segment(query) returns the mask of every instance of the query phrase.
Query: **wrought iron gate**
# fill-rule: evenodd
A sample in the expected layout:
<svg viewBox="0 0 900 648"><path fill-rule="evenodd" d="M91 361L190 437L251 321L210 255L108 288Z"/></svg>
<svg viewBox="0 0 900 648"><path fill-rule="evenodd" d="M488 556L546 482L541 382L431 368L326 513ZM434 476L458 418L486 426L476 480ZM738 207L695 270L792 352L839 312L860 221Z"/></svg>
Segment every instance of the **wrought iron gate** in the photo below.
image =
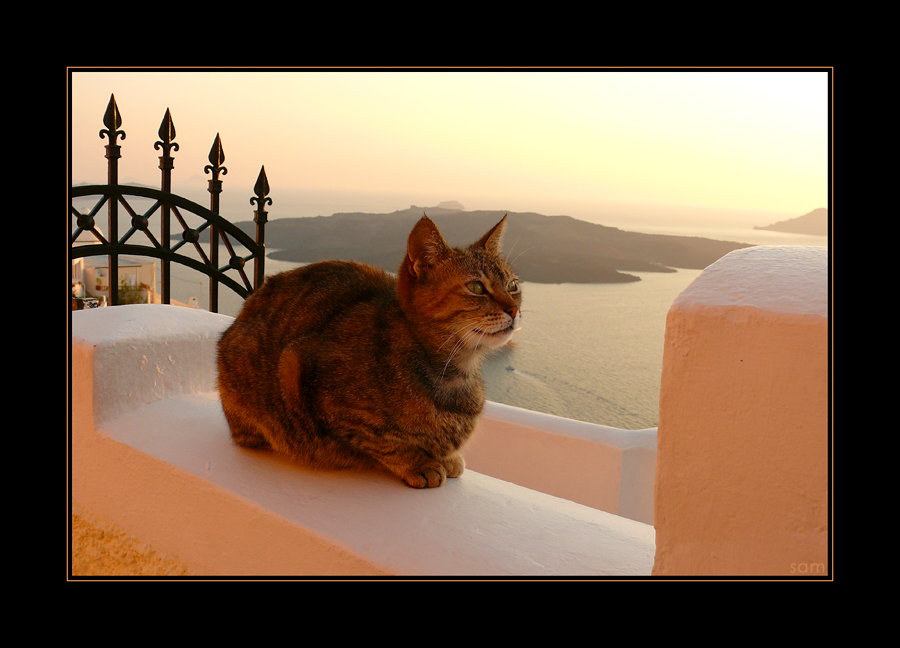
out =
<svg viewBox="0 0 900 648"><path fill-rule="evenodd" d="M69 243L71 258L106 255L109 261L109 304L114 307L119 301L119 255L128 254L161 259L161 302L171 304L171 263L176 262L209 276L209 311L218 312L218 284L225 285L244 298L261 285L265 276L265 227L267 220L266 205L272 205L264 165L260 171L250 203L256 205L253 219L256 225L255 240L219 214L219 199L223 187L219 176L227 173L221 141L218 134L209 153L209 164L203 170L212 176L209 182L210 208L171 193L171 179L174 162L172 151L178 151L172 119L168 109L159 128L159 140L153 146L160 151L161 186L159 190L137 186L119 184L118 169L121 147L117 142L119 138L125 139L125 132L120 129L122 121L114 96L111 95L99 136L110 141L105 147L108 164L108 180L106 185L70 186L70 213L76 220ZM97 200L89 211L81 212L74 206L72 199L97 196ZM142 198L154 201L149 209L140 213L132 208L128 198ZM96 219L105 205L108 213L108 229L105 236L98 230ZM84 232L91 232L97 243L75 246L76 239ZM182 229L181 239L174 243L170 228L173 215ZM120 237L120 208L130 216L130 225ZM184 216L189 213L198 216L204 221L198 228L189 227ZM201 259L179 254L179 248L191 244ZM161 222L159 238L155 237L149 225L158 214ZM201 235L206 229L210 230L208 255L201 246ZM254 262L252 284L243 267L252 258ZM220 240L228 253L229 259L223 265L219 258ZM250 252L244 257L235 252L235 242ZM235 271L241 282L229 275L228 271ZM150 243L139 242L142 234Z"/></svg>

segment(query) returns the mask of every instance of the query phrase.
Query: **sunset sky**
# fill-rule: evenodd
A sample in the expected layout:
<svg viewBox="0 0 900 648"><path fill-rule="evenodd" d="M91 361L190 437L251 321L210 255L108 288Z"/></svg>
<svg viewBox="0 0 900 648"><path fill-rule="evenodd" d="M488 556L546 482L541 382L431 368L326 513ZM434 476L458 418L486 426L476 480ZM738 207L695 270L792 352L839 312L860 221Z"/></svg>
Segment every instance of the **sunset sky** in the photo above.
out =
<svg viewBox="0 0 900 648"><path fill-rule="evenodd" d="M176 131L174 191L207 189L203 168L217 132L223 140L227 189L251 190L261 166L265 165L274 201L281 192L320 194L382 195L389 210L456 199L468 209L506 209L583 217L590 209L655 205L661 214L703 213L725 219L753 213L760 225L828 206L829 94L828 71L606 71L300 71L119 71L74 71L70 74L72 182L106 182L105 140L98 135L110 94L115 94L126 134L120 166L120 179L159 186L157 131L167 108L171 110Z"/></svg>

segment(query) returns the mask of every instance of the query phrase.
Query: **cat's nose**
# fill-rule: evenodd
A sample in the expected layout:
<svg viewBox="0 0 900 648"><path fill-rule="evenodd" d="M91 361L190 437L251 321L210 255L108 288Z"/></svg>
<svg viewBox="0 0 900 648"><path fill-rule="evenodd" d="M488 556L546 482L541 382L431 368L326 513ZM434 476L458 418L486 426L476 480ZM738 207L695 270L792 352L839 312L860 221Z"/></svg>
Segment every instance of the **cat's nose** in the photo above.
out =
<svg viewBox="0 0 900 648"><path fill-rule="evenodd" d="M513 306L513 307L506 309L505 312L514 320L518 312L518 307Z"/></svg>

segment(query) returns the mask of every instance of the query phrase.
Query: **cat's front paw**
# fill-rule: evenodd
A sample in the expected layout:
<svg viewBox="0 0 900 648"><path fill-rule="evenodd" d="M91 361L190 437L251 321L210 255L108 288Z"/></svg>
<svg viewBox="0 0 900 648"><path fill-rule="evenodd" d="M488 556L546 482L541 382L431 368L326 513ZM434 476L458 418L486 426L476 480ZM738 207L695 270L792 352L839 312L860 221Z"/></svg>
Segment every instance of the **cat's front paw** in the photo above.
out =
<svg viewBox="0 0 900 648"><path fill-rule="evenodd" d="M447 475L447 471L441 462L433 461L408 472L402 476L406 484L414 488L433 488L441 486L445 482Z"/></svg>
<svg viewBox="0 0 900 648"><path fill-rule="evenodd" d="M462 457L458 455L453 455L446 458L443 462L447 477L454 478L459 477L465 471L465 463Z"/></svg>
<svg viewBox="0 0 900 648"><path fill-rule="evenodd" d="M454 478L459 476L465 471L465 461L458 455L453 455L442 460L430 462L404 475L403 479L410 486L416 488L432 488L442 486L447 477Z"/></svg>

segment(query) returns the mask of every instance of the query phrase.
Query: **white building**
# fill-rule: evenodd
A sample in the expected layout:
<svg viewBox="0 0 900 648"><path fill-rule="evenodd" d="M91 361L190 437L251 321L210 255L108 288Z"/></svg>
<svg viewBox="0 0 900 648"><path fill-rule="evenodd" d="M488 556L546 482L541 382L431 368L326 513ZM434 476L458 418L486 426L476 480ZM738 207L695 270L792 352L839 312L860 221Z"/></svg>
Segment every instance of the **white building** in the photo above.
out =
<svg viewBox="0 0 900 648"><path fill-rule="evenodd" d="M156 263L152 260L119 256L119 303L160 303L161 299L156 287ZM108 257L104 256L95 257L83 257L71 260L73 297L85 298L90 297L98 298L103 303L109 303L109 270Z"/></svg>
<svg viewBox="0 0 900 648"><path fill-rule="evenodd" d="M118 265L119 285L119 303L146 303L157 304L161 303L161 295L157 288L158 278L156 261L151 258L120 256ZM103 255L71 259L72 297L81 299L93 297L97 299L102 307L107 305L109 300L109 270L108 257ZM76 240L74 247L96 243L94 236L88 232L82 232ZM187 304L172 300L172 304L199 308L199 300L195 297L191 297Z"/></svg>

